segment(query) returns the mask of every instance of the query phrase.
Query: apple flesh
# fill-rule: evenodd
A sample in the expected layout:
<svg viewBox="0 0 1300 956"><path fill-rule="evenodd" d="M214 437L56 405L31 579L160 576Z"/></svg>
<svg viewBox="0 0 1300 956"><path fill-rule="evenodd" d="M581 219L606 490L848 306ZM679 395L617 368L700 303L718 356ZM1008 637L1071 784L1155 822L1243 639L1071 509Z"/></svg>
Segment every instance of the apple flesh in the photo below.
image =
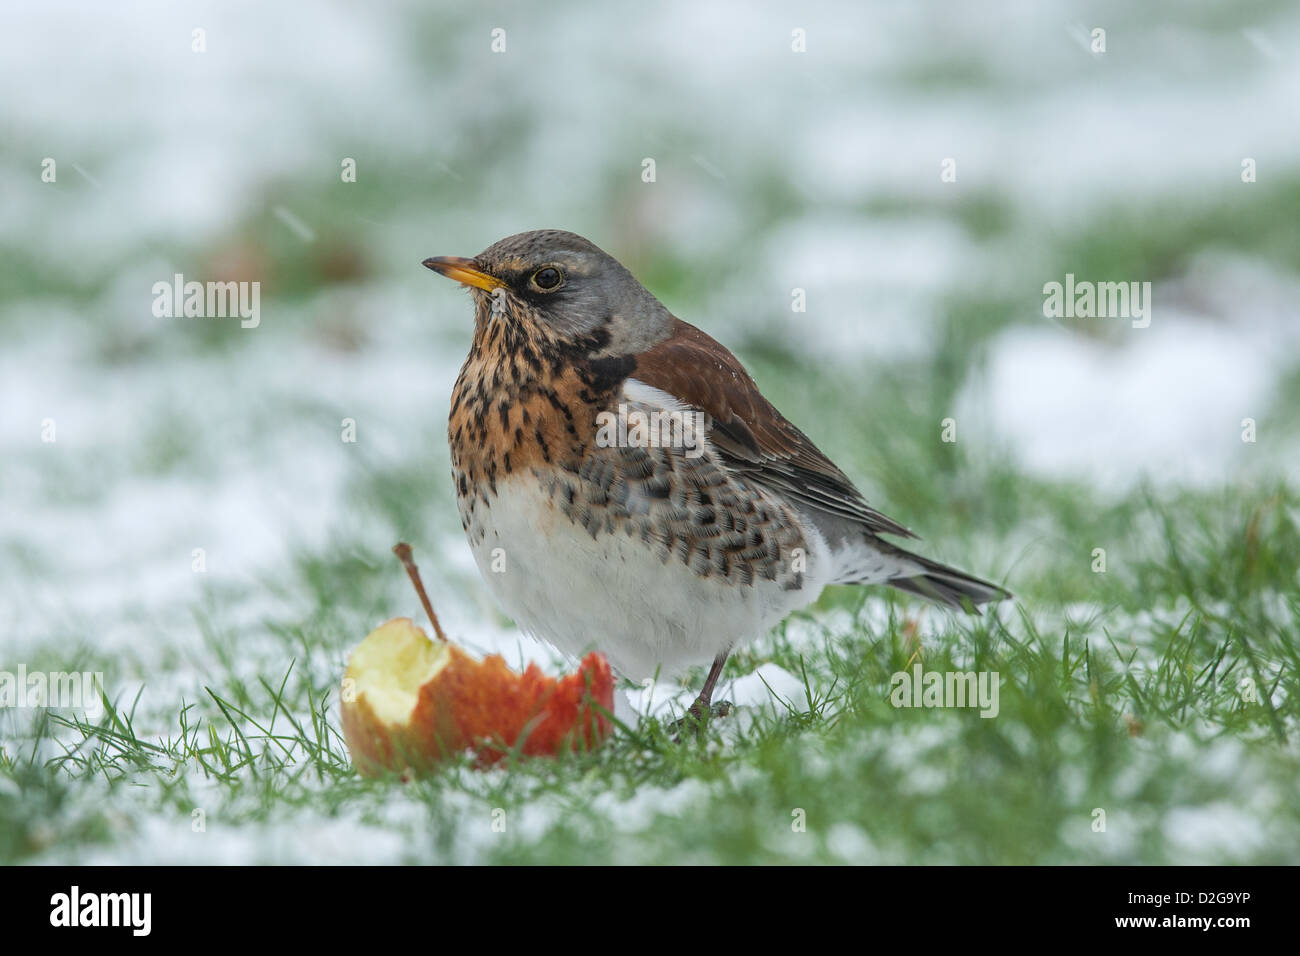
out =
<svg viewBox="0 0 1300 956"><path fill-rule="evenodd" d="M408 618L394 618L370 633L352 653L343 681L341 708L344 737L358 773L371 776L388 771L429 770L469 748L477 751L481 765L491 764L515 749L526 755L556 755L566 750L592 749L612 731L608 715L613 709L613 675L603 654L589 653L576 672L558 679L548 677L533 663L521 674L511 670L498 654L479 661L449 642L433 641Z"/></svg>

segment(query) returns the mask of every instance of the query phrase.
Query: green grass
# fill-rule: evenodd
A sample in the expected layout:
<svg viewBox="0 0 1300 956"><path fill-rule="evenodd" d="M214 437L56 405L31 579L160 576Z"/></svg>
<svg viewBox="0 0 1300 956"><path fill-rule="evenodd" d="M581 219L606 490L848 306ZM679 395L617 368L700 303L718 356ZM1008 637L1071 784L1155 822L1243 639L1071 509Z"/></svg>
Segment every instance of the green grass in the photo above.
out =
<svg viewBox="0 0 1300 956"><path fill-rule="evenodd" d="M1196 492L1141 489L1111 502L1029 479L975 454L947 463L950 447L897 437L922 431L918 417L868 429L852 461L887 460L902 473L885 497L891 509L941 543L945 558L964 561L973 544L1012 540L1027 527L1042 529L1030 561L1010 552L1000 567L1018 600L983 618L957 619L902 599L885 604L861 589L835 588L777 632L734 656L727 672L739 676L770 660L805 680L811 707L718 721L703 741L675 744L656 718L620 726L606 748L558 760L517 760L485 774L464 760L438 777L411 782L356 778L337 726L337 684L346 652L390 606L402 572L385 550L346 539L297 556L268 589L299 609L246 626L227 623L242 594L213 588L194 612L202 648L178 669L202 667L202 693L175 697L160 711L153 692L110 699L95 722L41 711L21 740L6 741L0 778L0 859L77 858L88 848L130 838L149 819L196 844L269 828L337 825L360 840L370 827L404 834L401 859L506 862L840 861L851 855L896 862L1172 862L1202 856L1171 843L1163 827L1172 811L1229 806L1257 821L1261 835L1238 848L1210 846L1205 859L1292 863L1300 846L1300 807L1289 797L1300 766L1296 751L1300 542L1297 491L1287 484ZM926 669L998 671L1001 711L994 720L955 710L895 709L889 702L890 678L920 656ZM429 481L419 468L375 465L358 470L350 494L356 508L393 527L415 519L403 511ZM893 386L838 379L818 386L866 401ZM96 656L83 645L30 666L93 668ZM1104 575L1090 567L1094 541L1112 555ZM148 685L157 664L143 658L128 665ZM155 700L148 734L140 730L144 697ZM505 833L490 828L496 808L505 811ZM1091 829L1097 808L1106 811L1106 832ZM206 832L191 829L195 810L205 814ZM801 811L807 829L791 829Z"/></svg>
<svg viewBox="0 0 1300 956"><path fill-rule="evenodd" d="M445 563L437 546L458 532L441 422L418 407L389 427L403 439L400 455L358 444L325 541L293 545L284 565L207 584L180 623L123 601L120 617L139 640L112 651L99 646L99 620L52 612L27 668L112 673L103 715L91 721L60 711L10 712L0 744L0 863L120 858L221 860L225 844L243 861L343 859L478 862L1294 863L1300 858L1300 750L1300 489L1293 474L1191 491L1169 481L1115 495L1022 473L1000 449L940 442L939 425L993 336L1039 307L1042 274L1160 279L1180 272L1200 250L1224 245L1294 271L1300 188L1294 174L1275 185L1098 214L1068 236L1040 235L1000 196L972 192L924 206L874 196L848 214L948 218L975 240L1040 240L1020 296L946 298L932 351L925 358L826 368L762 333L734 342L767 394L861 484L875 505L923 534L928 553L1005 581L1017 598L982 618L959 618L883 592L838 587L728 661L729 678L773 662L803 681L810 706L745 712L715 723L703 739L678 745L655 717L622 723L604 748L555 760L513 760L484 773L467 756L435 778L363 780L353 772L338 726L338 685L348 652L377 621L414 607L390 544L411 539L434 596L479 607L480 582ZM437 206L455 182L413 184L382 168L351 189L305 179L274 190L278 202L319 228L318 243L302 244L261 208L212 246L164 251L187 274L238 249L260 264L270 304L285 306L254 340L225 325L175 326L171 335L125 341L95 310L116 269L164 250L131 247L102 274L72 279L7 242L0 247L17 264L0 278L0 297L35 300L57 293L80 307L86 375L146 373L152 364L191 359L222 370L316 329L313 297L407 273L389 265L367 220L385 220L405 204ZM51 507L95 511L119 481L210 477L219 454L262 454L267 435L329 433L350 410L313 394L231 394L202 411L168 396L132 414L144 423L143 441L94 440L75 458L41 457L41 492ZM891 677L920 660L926 670L997 671L1000 713L892 707ZM751 268L745 251L721 247L703 262L650 251L637 270L662 298L690 306L717 280ZM60 546L27 550L4 542L0 560L15 582L61 580ZM761 237L806 200L776 180L754 203L747 232ZM1285 380L1260 434L1300 434L1300 367ZM464 329L426 328L409 345L423 354L463 344ZM362 312L340 319L344 341L385 317ZM611 179L591 202L624 209L629 203ZM961 63L927 82L964 83L971 68ZM1108 552L1105 573L1092 570L1096 547ZM769 330L787 318L772 313L753 322ZM504 810L505 832L492 830L494 810Z"/></svg>

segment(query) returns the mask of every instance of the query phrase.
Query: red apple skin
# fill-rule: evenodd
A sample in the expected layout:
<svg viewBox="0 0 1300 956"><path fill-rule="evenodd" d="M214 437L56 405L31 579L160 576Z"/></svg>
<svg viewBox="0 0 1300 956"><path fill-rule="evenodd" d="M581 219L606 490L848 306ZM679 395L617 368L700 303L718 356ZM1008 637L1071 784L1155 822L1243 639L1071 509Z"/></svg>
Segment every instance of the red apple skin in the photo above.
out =
<svg viewBox="0 0 1300 956"><path fill-rule="evenodd" d="M358 772L369 777L388 771L432 771L449 758L468 749L477 750L480 766L489 766L516 749L525 756L555 756L566 751L593 749L611 734L614 679L605 655L593 651L582 661L577 671L558 679L546 676L534 663L521 675L511 670L498 654L478 661L453 644L448 644L449 660L441 670L419 687L415 704L404 721L381 720L363 692L344 697L341 707L344 737ZM428 641L427 635L407 619L393 619L367 636L366 641ZM352 662L347 675L361 684L365 675L355 674Z"/></svg>
<svg viewBox="0 0 1300 956"><path fill-rule="evenodd" d="M545 676L535 664L530 664L521 681L525 687L536 687L537 712L545 716L528 734L522 747L525 754L557 754L564 748L583 750L593 749L610 734L612 728L609 716L613 711L614 677L604 654L592 652L581 663L577 671L556 680Z"/></svg>

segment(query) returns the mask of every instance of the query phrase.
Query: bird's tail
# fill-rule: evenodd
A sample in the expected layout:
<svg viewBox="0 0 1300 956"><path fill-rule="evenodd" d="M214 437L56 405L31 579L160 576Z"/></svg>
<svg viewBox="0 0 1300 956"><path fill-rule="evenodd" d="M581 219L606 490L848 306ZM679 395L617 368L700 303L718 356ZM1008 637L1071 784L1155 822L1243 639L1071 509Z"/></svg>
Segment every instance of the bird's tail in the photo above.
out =
<svg viewBox="0 0 1300 956"><path fill-rule="evenodd" d="M990 582L978 578L956 569L897 548L898 555L907 559L908 563L920 569L914 573L901 574L887 580L888 584L899 589L957 609L972 610L977 614L980 605L1003 600L1012 596L1010 592Z"/></svg>

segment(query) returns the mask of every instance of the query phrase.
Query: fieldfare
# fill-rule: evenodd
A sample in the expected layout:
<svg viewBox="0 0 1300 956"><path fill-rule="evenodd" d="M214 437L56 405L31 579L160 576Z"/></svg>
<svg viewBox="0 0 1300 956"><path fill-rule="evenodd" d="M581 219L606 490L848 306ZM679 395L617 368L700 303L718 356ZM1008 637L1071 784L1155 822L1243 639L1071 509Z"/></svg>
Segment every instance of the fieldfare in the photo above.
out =
<svg viewBox="0 0 1300 956"><path fill-rule="evenodd" d="M1010 595L998 586L898 547L883 536L916 537L909 530L870 506L845 474L767 400L737 359L710 336L673 315L615 259L575 233L545 229L507 237L473 258L431 257L424 265L470 288L476 309L473 342L452 394L449 428L452 470L462 523L481 573L499 602L523 629L571 654L599 648L621 674L637 680L713 661L691 716L704 718L728 652L817 598L826 584L885 584L966 611Z"/></svg>

